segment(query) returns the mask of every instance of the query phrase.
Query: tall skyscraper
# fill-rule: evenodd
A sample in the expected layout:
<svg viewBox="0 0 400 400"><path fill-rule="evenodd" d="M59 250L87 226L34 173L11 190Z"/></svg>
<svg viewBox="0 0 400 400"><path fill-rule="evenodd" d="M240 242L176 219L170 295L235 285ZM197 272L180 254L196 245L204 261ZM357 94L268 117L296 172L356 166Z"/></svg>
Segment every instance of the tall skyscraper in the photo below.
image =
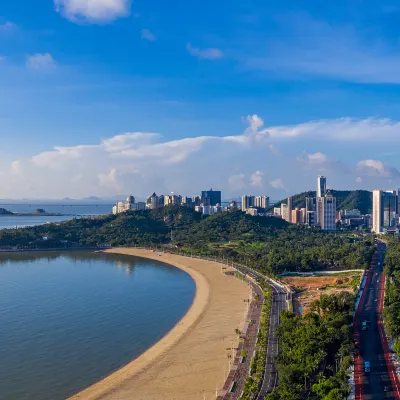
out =
<svg viewBox="0 0 400 400"><path fill-rule="evenodd" d="M373 202L372 225L372 231L376 233L381 233L385 232L389 229L397 227L398 223L398 216L399 212L398 205L398 195L395 190L391 191L373 190Z"/></svg>
<svg viewBox="0 0 400 400"><path fill-rule="evenodd" d="M247 211L250 207L254 207L254 203L255 197L251 195L243 195L242 198L242 208L241 206L242 211Z"/></svg>
<svg viewBox="0 0 400 400"><path fill-rule="evenodd" d="M329 193L325 193L324 197L318 197L318 222L322 230L331 231L336 230L336 198Z"/></svg>
<svg viewBox="0 0 400 400"><path fill-rule="evenodd" d="M221 204L222 200L221 199L221 191L216 191L212 189L208 190L210 191L202 191L201 194L201 201L203 205L210 206L214 206L218 204Z"/></svg>
<svg viewBox="0 0 400 400"><path fill-rule="evenodd" d="M324 197L326 193L326 177L322 176L318 176L317 181L317 186L316 197Z"/></svg>
<svg viewBox="0 0 400 400"><path fill-rule="evenodd" d="M326 192L326 177L322 176L318 176L317 181L316 200L316 223L321 226L321 222L319 218L321 214L318 208L320 203L318 198L321 198L325 196Z"/></svg>

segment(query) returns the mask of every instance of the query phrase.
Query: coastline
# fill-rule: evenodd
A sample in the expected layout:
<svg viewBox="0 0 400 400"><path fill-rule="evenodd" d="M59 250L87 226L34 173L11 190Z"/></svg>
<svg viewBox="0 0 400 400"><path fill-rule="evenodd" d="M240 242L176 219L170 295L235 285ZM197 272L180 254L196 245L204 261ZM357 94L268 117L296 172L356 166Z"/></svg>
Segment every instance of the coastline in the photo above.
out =
<svg viewBox="0 0 400 400"><path fill-rule="evenodd" d="M170 264L187 272L196 283L196 293L192 304L185 316L159 341L137 358L125 366L79 393L69 398L69 400L119 400L138 399L142 400L171 399L179 400L215 396L216 389L221 389L228 374L229 364L228 356L233 351L226 348L237 347L238 340L234 329L243 327L246 316L246 303L242 300L250 295L246 284L234 277L222 274L220 266L214 262L188 258L171 254L162 254L140 249L111 249L106 252L131 255L158 260Z"/></svg>

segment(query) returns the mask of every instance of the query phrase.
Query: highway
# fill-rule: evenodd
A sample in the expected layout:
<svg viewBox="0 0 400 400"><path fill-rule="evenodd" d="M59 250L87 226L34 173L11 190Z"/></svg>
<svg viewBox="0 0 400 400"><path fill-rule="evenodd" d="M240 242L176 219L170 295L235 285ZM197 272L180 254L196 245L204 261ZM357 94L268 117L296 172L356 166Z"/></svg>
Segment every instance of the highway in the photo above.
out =
<svg viewBox="0 0 400 400"><path fill-rule="evenodd" d="M259 273L251 268L241 265L232 265L239 271L250 276L255 279L266 280L273 290L272 301L270 313L270 322L267 346L265 370L264 372L263 381L258 395L255 399L260 400L264 400L264 397L274 389L278 383L278 377L274 361L276 356L278 355L278 341L276 337L276 328L280 322L280 312L288 309L287 294L286 290L277 284L272 280ZM232 399L236 398L235 395L227 393L222 399ZM235 393L241 393L238 389ZM238 388L243 386L238 385Z"/></svg>
<svg viewBox="0 0 400 400"><path fill-rule="evenodd" d="M277 371L275 365L275 358L278 354L279 349L278 346L278 341L276 335L276 328L280 322L280 312L288 309L287 294L286 290L277 284L272 279L267 279L268 284L270 285L273 291L272 302L270 313L270 325L267 346L265 370L262 384L258 395L256 399L261 400L276 387L278 380ZM265 276L250 268L246 267L242 267L242 272L246 273L252 276L252 277L264 280Z"/></svg>
<svg viewBox="0 0 400 400"><path fill-rule="evenodd" d="M263 382L259 393L256 400L264 400L264 397L276 387L278 380L277 371L275 365L275 358L278 354L278 341L276 335L276 328L280 322L280 312L287 309L288 302L287 301L287 292L270 280L269 283L273 290L272 302L270 314L270 322L268 339L266 361Z"/></svg>
<svg viewBox="0 0 400 400"><path fill-rule="evenodd" d="M355 355L355 366L354 370L355 388L355 400L390 399L400 399L398 376L395 373L395 369L390 359L390 352L388 346L387 339L384 333L382 322L382 313L384 297L384 283L383 266L385 250L385 244L379 241L374 258L368 271L365 286L358 306L356 311L354 323L354 338L357 343L358 340L359 355ZM364 372L364 361L369 361L371 366L369 374ZM363 321L368 321L369 326L366 330L362 330L362 325Z"/></svg>

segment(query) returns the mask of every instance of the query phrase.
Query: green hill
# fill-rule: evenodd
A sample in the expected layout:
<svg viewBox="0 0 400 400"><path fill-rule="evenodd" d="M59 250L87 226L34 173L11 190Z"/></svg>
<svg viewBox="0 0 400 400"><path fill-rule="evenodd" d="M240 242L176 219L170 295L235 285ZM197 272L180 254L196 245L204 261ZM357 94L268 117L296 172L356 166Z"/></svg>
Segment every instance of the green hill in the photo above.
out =
<svg viewBox="0 0 400 400"><path fill-rule="evenodd" d="M372 193L368 191L364 190L357 190L353 191L347 190L331 190L333 195L337 200L337 210L354 209L359 209L362 214L367 214L372 212ZM316 191L308 191L292 196L293 207L305 207L305 201L306 197L315 197ZM276 203L272 207L280 207L281 202L286 202L286 198Z"/></svg>
<svg viewBox="0 0 400 400"><path fill-rule="evenodd" d="M272 217L252 217L239 211L231 213L226 212L206 217L190 208L175 206L153 210L124 212L115 216L111 215L89 219L76 219L57 224L47 224L29 228L4 230L0 230L0 246L12 246L16 245L46 247L56 247L66 242L87 246L106 244L114 246L125 246L139 244L169 243L171 239L171 230L174 242L188 243L218 241L222 238L228 240L260 240L275 230L289 226L285 221ZM48 237L46 241L41 238Z"/></svg>
<svg viewBox="0 0 400 400"><path fill-rule="evenodd" d="M285 221L281 219L273 217L253 217L239 211L235 212L225 212L209 216L203 216L201 220L197 223L185 226L180 231L179 228L174 236L176 240L187 243L204 242L213 242L223 240L228 240L232 241L241 240L261 240L272 233L273 231L287 227L289 224Z"/></svg>

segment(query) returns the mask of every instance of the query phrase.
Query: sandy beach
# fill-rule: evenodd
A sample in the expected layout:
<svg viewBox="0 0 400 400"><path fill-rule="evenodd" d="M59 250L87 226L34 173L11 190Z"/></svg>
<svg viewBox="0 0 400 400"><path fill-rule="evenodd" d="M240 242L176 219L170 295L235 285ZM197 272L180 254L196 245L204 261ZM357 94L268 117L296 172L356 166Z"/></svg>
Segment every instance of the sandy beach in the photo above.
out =
<svg viewBox="0 0 400 400"><path fill-rule="evenodd" d="M135 360L109 376L69 399L70 400L161 400L204 399L204 393L207 399L215 399L217 389L222 388L229 368L229 355L233 352L227 348L236 347L238 340L234 330L243 326L246 316L247 306L243 300L250 297L249 287L242 281L232 276L226 276L221 271L221 264L169 254L158 254L147 250L131 249L113 249L108 252L132 255L154 259L171 264L189 273L196 283L196 294L191 308L178 324L162 339Z"/></svg>

